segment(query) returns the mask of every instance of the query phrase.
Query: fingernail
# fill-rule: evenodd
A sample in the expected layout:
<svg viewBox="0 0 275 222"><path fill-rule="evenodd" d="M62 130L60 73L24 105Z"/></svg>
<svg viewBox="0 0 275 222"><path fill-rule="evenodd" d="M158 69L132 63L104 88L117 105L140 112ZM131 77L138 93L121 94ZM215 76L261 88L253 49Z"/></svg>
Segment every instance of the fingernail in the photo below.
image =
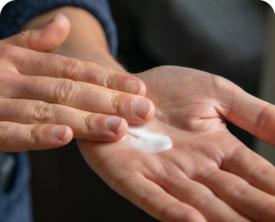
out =
<svg viewBox="0 0 275 222"><path fill-rule="evenodd" d="M105 127L109 130L116 134L120 132L124 123L125 120L121 118L117 117L108 117L105 121Z"/></svg>
<svg viewBox="0 0 275 222"><path fill-rule="evenodd" d="M63 15L63 13L59 13L55 15L55 17L50 20L46 25L47 25L53 22L58 16ZM41 30L43 27L45 26L41 27Z"/></svg>
<svg viewBox="0 0 275 222"><path fill-rule="evenodd" d="M63 13L59 13L55 15L57 16L54 17L54 19L60 16L61 15L65 15Z"/></svg>
<svg viewBox="0 0 275 222"><path fill-rule="evenodd" d="M145 99L138 99L134 100L133 110L136 115L141 118L146 119L149 117L152 112L153 108L153 107L150 101Z"/></svg>
<svg viewBox="0 0 275 222"><path fill-rule="evenodd" d="M66 126L56 126L52 128L52 135L59 140L64 140L66 137L68 133L68 127Z"/></svg>
<svg viewBox="0 0 275 222"><path fill-rule="evenodd" d="M126 91L127 93L136 94L140 94L143 90L143 86L139 81L131 80L126 84Z"/></svg>

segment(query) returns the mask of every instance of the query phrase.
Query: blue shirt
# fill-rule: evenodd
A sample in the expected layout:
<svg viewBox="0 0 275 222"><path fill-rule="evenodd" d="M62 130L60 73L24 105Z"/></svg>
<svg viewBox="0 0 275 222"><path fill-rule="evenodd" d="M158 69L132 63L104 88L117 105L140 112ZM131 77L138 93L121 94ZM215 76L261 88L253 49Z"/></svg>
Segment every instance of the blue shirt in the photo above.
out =
<svg viewBox="0 0 275 222"><path fill-rule="evenodd" d="M110 9L108 4L108 0L17 0L9 3L3 8L0 19L0 39L15 35L21 27L29 20L38 15L53 9L65 6L74 6L82 8L88 11L96 17L101 24L105 32L109 45L111 54L115 56L117 52L117 38L116 27L112 18ZM15 155L16 165L15 178L11 189L7 192L5 192L3 186L0 181L0 222L31 222L32 220L31 200L30 189L30 169L28 155L27 153L16 153ZM0 157L4 155L3 153L0 153Z"/></svg>

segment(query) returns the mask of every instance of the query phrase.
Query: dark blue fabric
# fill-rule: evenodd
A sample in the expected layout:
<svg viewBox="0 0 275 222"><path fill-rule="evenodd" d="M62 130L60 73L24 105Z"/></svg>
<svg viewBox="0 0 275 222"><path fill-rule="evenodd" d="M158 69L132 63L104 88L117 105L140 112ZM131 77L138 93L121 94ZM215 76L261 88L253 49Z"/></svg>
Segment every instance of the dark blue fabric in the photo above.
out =
<svg viewBox="0 0 275 222"><path fill-rule="evenodd" d="M0 23L0 38L5 38L17 33L20 28L29 20L34 17L38 15L58 7L67 6L74 6L82 8L88 11L92 14L98 19L102 26L106 34L109 43L110 51L113 56L116 56L117 50L117 36L116 27L111 15L111 12L109 7L108 0L17 0L9 3L5 6L1 14Z"/></svg>
<svg viewBox="0 0 275 222"><path fill-rule="evenodd" d="M32 220L31 202L30 187L30 174L29 161L27 153L16 153L16 161L17 163L15 177L12 188L8 192L4 192L4 191L2 186L0 182L0 222L31 222Z"/></svg>
<svg viewBox="0 0 275 222"><path fill-rule="evenodd" d="M1 12L0 23L0 39L5 38L17 33L20 28L30 19L38 15L58 7L67 6L76 6L87 10L97 18L101 24L106 34L112 56L116 56L117 50L117 43L118 45L116 27L111 15L110 9L108 4L108 0L17 0L7 4ZM0 222L32 222L31 200L30 189L30 167L27 153L16 153L17 164L15 180L12 189L8 192L4 193L3 188L0 183Z"/></svg>

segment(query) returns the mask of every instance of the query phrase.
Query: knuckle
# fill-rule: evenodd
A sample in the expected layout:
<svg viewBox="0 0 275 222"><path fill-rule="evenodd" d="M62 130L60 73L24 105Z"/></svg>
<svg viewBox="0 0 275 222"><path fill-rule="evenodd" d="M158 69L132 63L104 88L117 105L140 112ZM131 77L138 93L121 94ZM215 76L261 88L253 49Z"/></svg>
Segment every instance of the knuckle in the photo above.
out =
<svg viewBox="0 0 275 222"><path fill-rule="evenodd" d="M49 104L45 102L39 102L35 104L32 111L32 121L33 119L36 123L47 122L52 119L53 112L52 110L52 106Z"/></svg>
<svg viewBox="0 0 275 222"><path fill-rule="evenodd" d="M94 134L98 133L98 130L95 130L100 128L98 120L97 122L95 116L93 113L89 113L91 114L84 115L83 118L83 125L86 127L87 131L92 132Z"/></svg>
<svg viewBox="0 0 275 222"><path fill-rule="evenodd" d="M28 143L33 144L37 144L39 140L40 136L40 126L38 125L34 125L28 132L29 135L26 137L25 137L28 142Z"/></svg>
<svg viewBox="0 0 275 222"><path fill-rule="evenodd" d="M6 69L1 69L0 67L0 80L1 78L0 85L0 93L1 97L7 98L8 97L13 97L13 98L18 96L20 90L17 89L21 87L20 86L22 80L21 76L13 73L13 72Z"/></svg>
<svg viewBox="0 0 275 222"><path fill-rule="evenodd" d="M113 94L113 92L112 91L112 95L111 95L106 98L109 98L110 109L113 113L117 113L126 114L126 110L127 108L125 107L129 106L126 101L124 96L118 93Z"/></svg>
<svg viewBox="0 0 275 222"><path fill-rule="evenodd" d="M58 61L59 65L56 67L61 67L57 70L57 74L61 77L71 79L75 79L76 75L80 72L81 72L82 68L82 61L76 59L64 57L63 56L59 56Z"/></svg>
<svg viewBox="0 0 275 222"><path fill-rule="evenodd" d="M102 81L103 86L107 87L108 88L113 88L114 85L116 85L116 77L113 70L107 68L105 69L101 71L103 71L103 75L101 75L105 78L103 78Z"/></svg>
<svg viewBox="0 0 275 222"><path fill-rule="evenodd" d="M8 124L4 123L1 123L0 126L0 145L3 146L5 142L6 138L6 136L5 136L9 129Z"/></svg>
<svg viewBox="0 0 275 222"><path fill-rule="evenodd" d="M14 57L17 53L19 49L20 48L9 44L2 44L4 45L0 45L0 56L3 58L7 58Z"/></svg>
<svg viewBox="0 0 275 222"><path fill-rule="evenodd" d="M55 90L55 95L56 101L57 101L61 104L69 104L74 96L76 89L77 86L75 82L70 80L60 80L57 84Z"/></svg>

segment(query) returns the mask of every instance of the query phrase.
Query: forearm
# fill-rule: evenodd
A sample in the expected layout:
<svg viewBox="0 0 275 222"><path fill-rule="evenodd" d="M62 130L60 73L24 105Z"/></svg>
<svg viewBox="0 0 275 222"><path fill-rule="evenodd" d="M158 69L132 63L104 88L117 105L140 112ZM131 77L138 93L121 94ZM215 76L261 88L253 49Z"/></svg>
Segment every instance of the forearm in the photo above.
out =
<svg viewBox="0 0 275 222"><path fill-rule="evenodd" d="M44 14L38 16L27 22L22 28L22 30L38 28L48 23L56 14L61 13L65 14L69 19L71 23L71 29L68 37L62 45L53 52L75 58L94 62L101 65L114 69L121 71L125 71L119 63L114 59L110 53L106 37L102 27L95 17L88 12L82 9L73 7L63 7L61 8L55 9Z"/></svg>

